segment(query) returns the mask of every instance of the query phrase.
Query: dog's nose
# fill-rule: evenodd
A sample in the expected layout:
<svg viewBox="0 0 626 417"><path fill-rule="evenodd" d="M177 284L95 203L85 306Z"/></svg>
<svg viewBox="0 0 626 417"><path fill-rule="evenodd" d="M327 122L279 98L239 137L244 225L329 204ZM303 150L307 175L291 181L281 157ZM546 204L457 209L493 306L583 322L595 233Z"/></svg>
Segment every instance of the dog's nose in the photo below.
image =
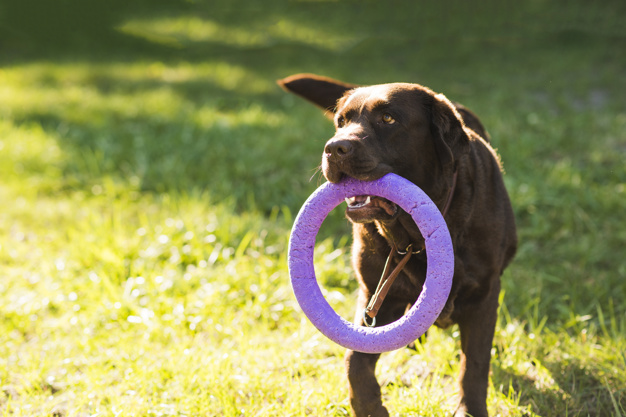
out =
<svg viewBox="0 0 626 417"><path fill-rule="evenodd" d="M325 153L330 156L336 158L343 158L349 155L353 152L353 145L350 140L340 139L336 139L334 140L330 140L326 145L324 149Z"/></svg>

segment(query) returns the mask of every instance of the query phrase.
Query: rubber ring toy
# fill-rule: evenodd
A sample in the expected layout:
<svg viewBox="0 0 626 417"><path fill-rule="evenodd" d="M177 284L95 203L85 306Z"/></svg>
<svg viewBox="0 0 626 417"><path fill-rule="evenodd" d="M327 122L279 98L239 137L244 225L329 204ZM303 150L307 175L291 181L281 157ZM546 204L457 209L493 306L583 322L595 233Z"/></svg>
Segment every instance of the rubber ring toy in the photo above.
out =
<svg viewBox="0 0 626 417"><path fill-rule="evenodd" d="M328 182L319 187L306 201L299 212L293 226L288 247L288 263L292 287L299 305L312 324L329 339L346 348L365 353L380 353L398 349L418 339L434 322L444 307L450 292L454 267L454 254L450 235L444 219L437 207L421 189L403 177L390 173L377 180L368 182L347 178L336 184ZM421 293L417 301L405 315L393 323L379 327L358 326L344 319L335 312L324 297L315 275L313 257L316 237L321 225L330 212L346 198L360 195L372 195L385 198L395 203L410 214L424 237L428 262L426 279Z"/></svg>

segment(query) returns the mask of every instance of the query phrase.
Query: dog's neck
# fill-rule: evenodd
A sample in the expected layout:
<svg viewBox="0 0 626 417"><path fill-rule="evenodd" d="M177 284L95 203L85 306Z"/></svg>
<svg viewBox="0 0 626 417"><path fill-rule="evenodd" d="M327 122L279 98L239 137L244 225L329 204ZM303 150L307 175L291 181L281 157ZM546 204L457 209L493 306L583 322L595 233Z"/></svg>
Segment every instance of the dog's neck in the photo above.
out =
<svg viewBox="0 0 626 417"><path fill-rule="evenodd" d="M425 248L425 241L421 233L412 218L408 213L401 213L398 218L390 222L383 222L375 221L376 228L381 236L385 238L390 247L402 252L410 245L416 250L421 250ZM442 216L445 218L451 206L456 188L457 183L458 171L455 170L452 178L452 182L443 207L441 210Z"/></svg>
<svg viewBox="0 0 626 417"><path fill-rule="evenodd" d="M456 168L453 174L452 183L452 184L448 194L446 202L442 211L442 216L445 218L447 214L453 199L454 194L456 187L458 175L458 171Z"/></svg>

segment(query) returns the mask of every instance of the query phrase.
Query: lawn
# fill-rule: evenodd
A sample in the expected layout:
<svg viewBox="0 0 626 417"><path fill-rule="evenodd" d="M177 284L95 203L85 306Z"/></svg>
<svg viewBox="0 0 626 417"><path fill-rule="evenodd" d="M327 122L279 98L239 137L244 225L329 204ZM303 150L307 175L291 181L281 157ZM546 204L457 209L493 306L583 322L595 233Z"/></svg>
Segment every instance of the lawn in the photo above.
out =
<svg viewBox="0 0 626 417"><path fill-rule="evenodd" d="M323 180L317 170L323 144L332 134L332 126L316 108L278 89L275 80L297 72L313 72L361 84L398 81L419 82L466 105L481 116L504 163L506 182L516 214L520 243L516 258L503 277L502 303L494 346L488 405L493 416L626 416L626 225L626 54L626 3L569 1L450 3L319 1L95 1L6 0L0 10L0 416L348 416L347 383L343 371L343 349L321 335L303 316L290 289L285 252L293 219L305 199ZM383 355L377 370L387 405L396 416L445 416L455 407L459 341L457 329L432 329L425 344ZM315 267L329 301L344 317L351 318L356 288L349 265L350 229L339 208L329 216L318 239Z"/></svg>

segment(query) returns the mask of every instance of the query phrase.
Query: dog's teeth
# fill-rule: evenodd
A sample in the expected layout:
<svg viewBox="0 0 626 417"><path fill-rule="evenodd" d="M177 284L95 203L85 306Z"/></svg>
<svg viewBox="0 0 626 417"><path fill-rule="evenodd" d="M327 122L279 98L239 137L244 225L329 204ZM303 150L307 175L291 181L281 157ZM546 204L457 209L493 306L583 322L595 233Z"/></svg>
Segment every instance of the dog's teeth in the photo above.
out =
<svg viewBox="0 0 626 417"><path fill-rule="evenodd" d="M370 204L371 202L371 197L369 196L357 196L353 197L345 198L345 200L349 207L353 208L357 208L364 207ZM363 197L365 197L365 200L363 200Z"/></svg>

